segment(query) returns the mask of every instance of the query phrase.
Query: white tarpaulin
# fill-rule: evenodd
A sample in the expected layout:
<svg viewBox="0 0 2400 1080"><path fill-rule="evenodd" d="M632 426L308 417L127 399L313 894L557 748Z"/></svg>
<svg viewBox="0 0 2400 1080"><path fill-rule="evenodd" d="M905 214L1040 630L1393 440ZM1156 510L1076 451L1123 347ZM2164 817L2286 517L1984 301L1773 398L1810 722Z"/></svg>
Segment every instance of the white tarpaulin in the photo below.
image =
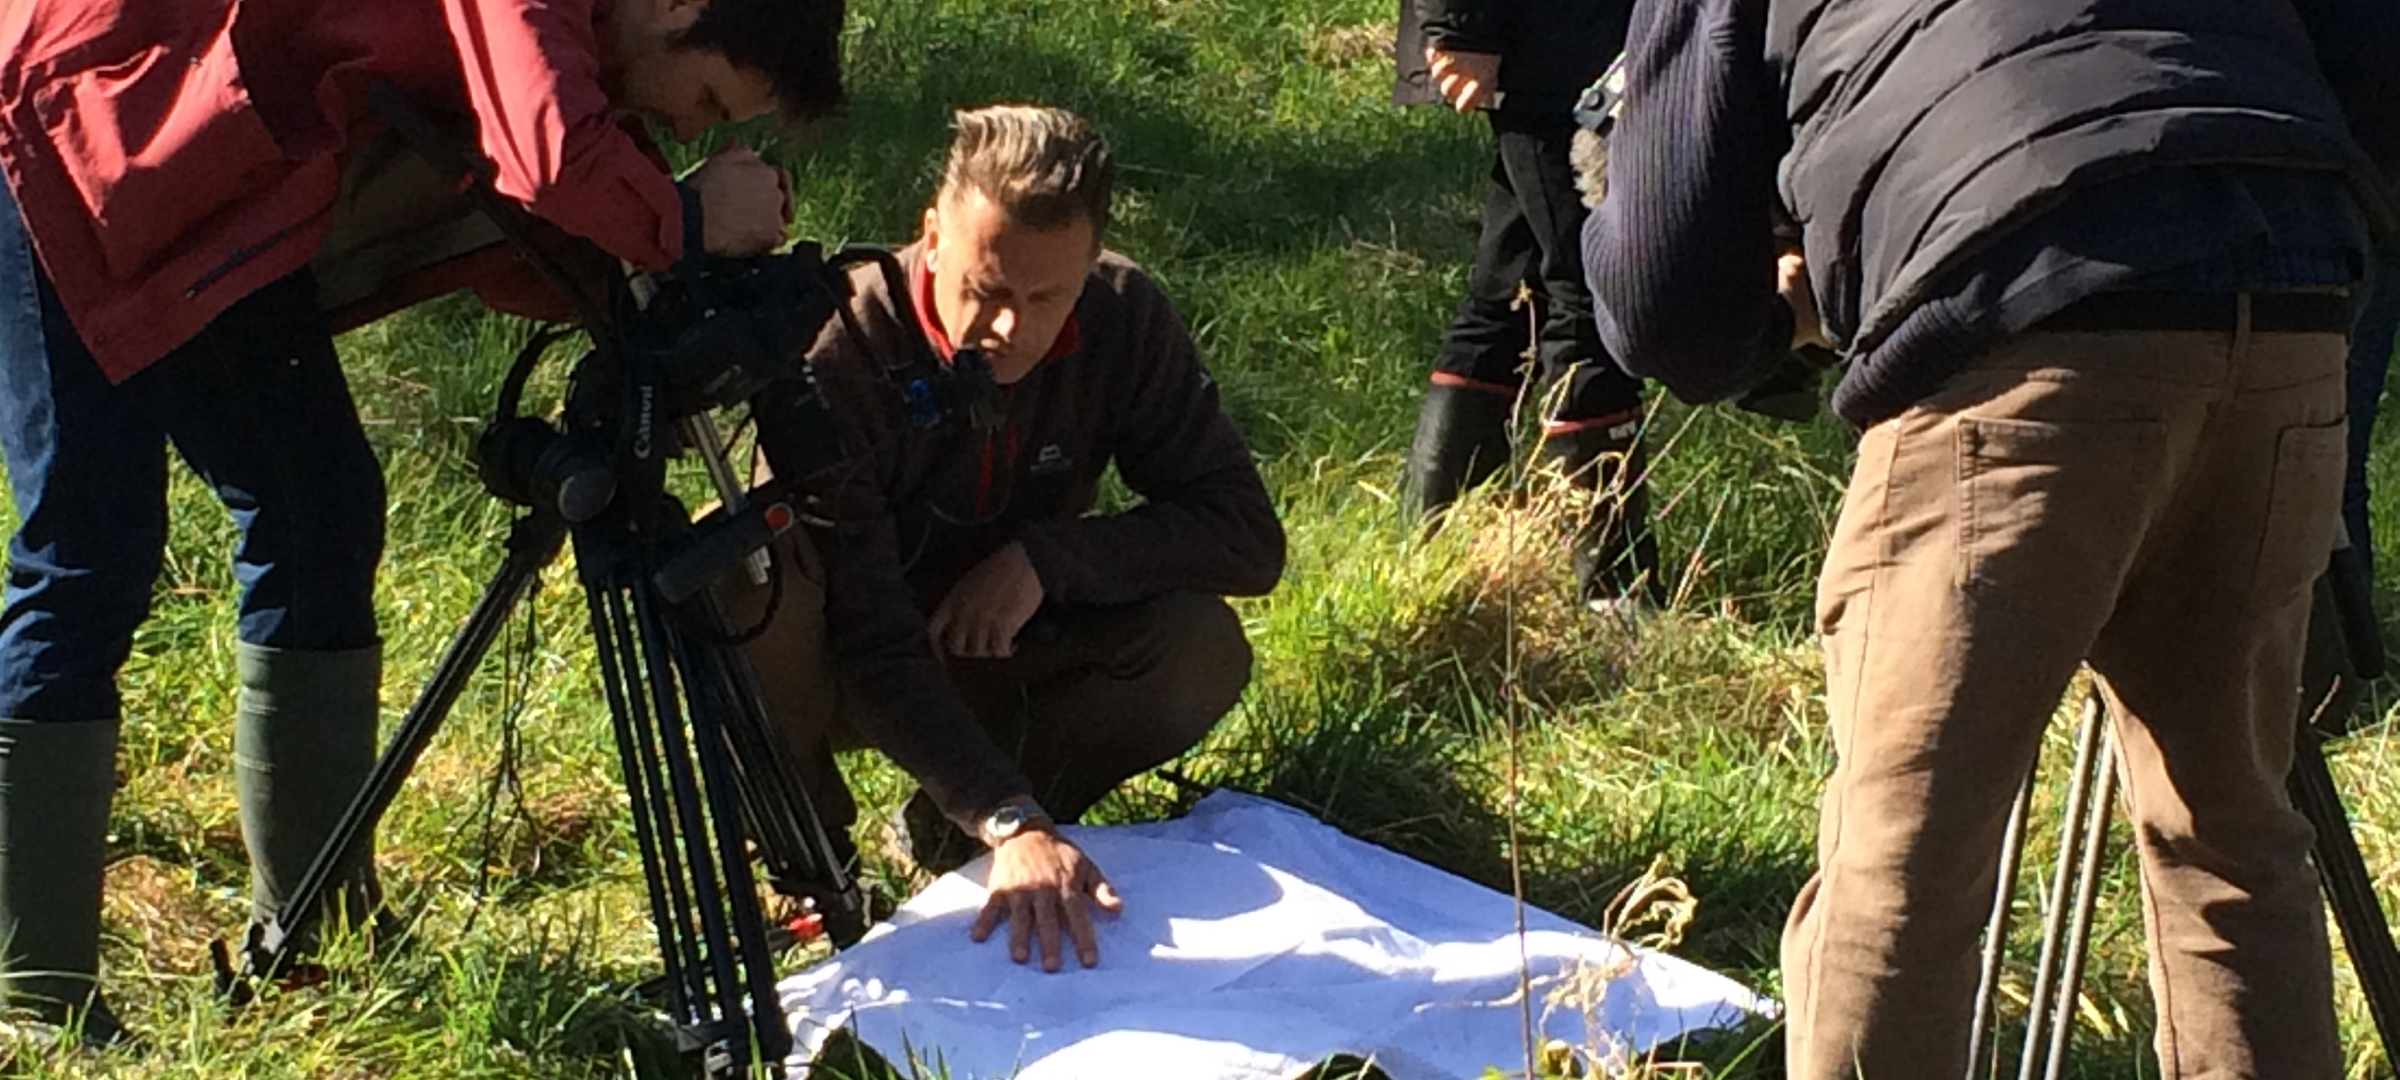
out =
<svg viewBox="0 0 2400 1080"><path fill-rule="evenodd" d="M939 880L849 950L782 981L782 1002L797 1035L797 1066L842 1025L895 1062L939 1060L952 1080L1142 1077L1158 1080L1286 1080L1336 1053L1370 1057L1395 1080L1472 1080L1492 1067L1517 1076L1526 1060L1518 993L1521 956L1510 897L1348 836L1296 810L1256 797L1218 791L1180 820L1067 831L1108 874L1125 901L1124 915L1099 923L1100 967L1050 974L1011 962L1001 936L977 946L966 933L984 898L982 860ZM1528 910L1523 955L1530 958L1535 1019L1545 1036L1577 1047L1641 1051L1690 1031L1729 1025L1771 1005L1727 978L1664 954L1631 949L1544 911Z"/></svg>

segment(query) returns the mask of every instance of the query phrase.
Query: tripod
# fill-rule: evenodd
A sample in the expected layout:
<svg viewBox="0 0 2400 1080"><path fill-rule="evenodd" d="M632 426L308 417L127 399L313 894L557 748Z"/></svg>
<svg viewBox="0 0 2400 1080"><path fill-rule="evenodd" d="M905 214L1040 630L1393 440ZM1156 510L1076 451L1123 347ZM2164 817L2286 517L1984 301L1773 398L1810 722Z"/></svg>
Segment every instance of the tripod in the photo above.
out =
<svg viewBox="0 0 2400 1080"><path fill-rule="evenodd" d="M2324 756L2321 743L2347 732L2364 682L2385 671L2384 647L2371 608L2370 586L2363 562L2337 529L2340 543L2314 588L2298 706L2298 734L2286 790L2315 832L2313 859L2390 1064L2400 1060L2400 956ZM2105 864L2109 806L2117 780L2105 706L2096 692L2085 702L2062 816L2061 851L2048 891L2047 914L2017 1073L2018 1080L2058 1080L2067 1056L2074 1022L2074 1001L2089 941L2100 874ZM1969 1045L1968 1078L1998 1076L2001 1061L1993 1033L2001 970L2037 766L2021 789L2006 827L1993 910L1986 931Z"/></svg>
<svg viewBox="0 0 2400 1080"><path fill-rule="evenodd" d="M841 460L802 352L837 309L834 292L846 262L890 259L881 252L846 252L828 261L809 243L780 256L709 263L690 258L670 276L620 283L606 312L529 242L484 183L489 168L462 156L387 83L373 88L377 108L492 219L579 309L594 346L576 363L558 423L519 415L526 380L556 335L539 336L518 354L476 448L477 471L489 492L526 510L511 525L502 561L359 792L278 914L251 928L236 960L222 941L214 944L220 989L238 1002L254 982L290 974L327 899L357 872L367 840L476 669L544 568L571 542L630 807L660 957L665 1011L679 1047L710 1078L780 1073L793 1044L774 992L773 952L795 932L765 925L750 850L754 847L768 885L810 907L805 927L845 946L864 932L863 904L843 839L830 834L776 737L742 641L710 587L727 572L771 573L760 554L777 533L812 520L796 495L748 503L710 414L715 408L746 404L778 477L808 478ZM688 451L704 457L724 512L696 524L666 489L667 460Z"/></svg>

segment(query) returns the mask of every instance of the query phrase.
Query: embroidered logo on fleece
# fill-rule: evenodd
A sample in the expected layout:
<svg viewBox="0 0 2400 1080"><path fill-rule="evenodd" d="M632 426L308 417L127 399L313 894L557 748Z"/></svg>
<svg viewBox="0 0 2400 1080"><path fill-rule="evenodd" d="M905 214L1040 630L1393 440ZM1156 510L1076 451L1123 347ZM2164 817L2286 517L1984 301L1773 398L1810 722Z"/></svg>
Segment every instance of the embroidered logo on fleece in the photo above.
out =
<svg viewBox="0 0 2400 1080"><path fill-rule="evenodd" d="M1048 475L1066 471L1073 463L1056 443L1042 445L1029 469L1030 474L1036 476Z"/></svg>

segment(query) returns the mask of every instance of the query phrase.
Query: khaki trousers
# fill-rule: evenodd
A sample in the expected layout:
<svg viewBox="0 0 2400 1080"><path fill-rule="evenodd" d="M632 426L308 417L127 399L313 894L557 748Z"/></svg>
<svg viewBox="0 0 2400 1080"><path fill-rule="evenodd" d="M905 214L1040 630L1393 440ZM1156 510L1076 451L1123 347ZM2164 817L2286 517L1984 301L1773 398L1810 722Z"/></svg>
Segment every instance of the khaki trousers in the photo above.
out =
<svg viewBox="0 0 2400 1080"><path fill-rule="evenodd" d="M2087 661L2108 698L2140 865L2162 1075L2173 1080L2316 1080L2339 1075L2326 936L2308 851L2312 832L2284 795L2295 733L2299 657L2312 581L2325 566L2335 530L2344 447L2343 338L2337 334L2251 334L2247 297L2230 297L2242 329L2226 332L2026 333L1988 354L1919 405L1866 431L1819 587L1831 735L1840 759L1822 798L1818 872L1798 896L1783 942L1789 1076L1905 1080L1962 1076L1979 930L1988 915L2005 817L2074 670Z"/></svg>
<svg viewBox="0 0 2400 1080"><path fill-rule="evenodd" d="M1030 792L1056 819L1072 822L1125 779L1177 757L1198 743L1235 704L1249 680L1253 656L1238 617L1221 597L1178 590L1122 606L1050 606L1020 635L1014 657L998 660L949 658L944 669L951 688L1035 788ZM833 831L852 825L857 812L832 753L875 745L858 722L830 645L820 564L805 538L795 531L776 545L784 591L773 622L747 649L770 713L785 741L791 760ZM764 609L764 591L733 574L721 587L737 625L748 625ZM920 791L912 827L939 822ZM910 837L915 845L941 845L939 837Z"/></svg>

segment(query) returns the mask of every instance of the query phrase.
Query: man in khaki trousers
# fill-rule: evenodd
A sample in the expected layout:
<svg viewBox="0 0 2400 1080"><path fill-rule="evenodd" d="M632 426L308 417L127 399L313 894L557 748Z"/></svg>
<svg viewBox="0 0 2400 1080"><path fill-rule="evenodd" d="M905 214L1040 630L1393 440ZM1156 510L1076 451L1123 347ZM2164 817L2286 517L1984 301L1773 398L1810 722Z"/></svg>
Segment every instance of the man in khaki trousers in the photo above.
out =
<svg viewBox="0 0 2400 1080"><path fill-rule="evenodd" d="M2391 220L2369 156L2354 137L2292 0L1964 0L1932 9L1902 0L1644 0L1628 40L1625 105L1609 140L1609 189L1585 236L1603 338L1629 368L1694 401L1738 395L1819 332L1848 363L1832 405L1864 433L1818 591L1831 729L1839 760L1823 796L1818 871L1796 901L1784 941L1788 1066L1793 1078L1945 1078L1963 1075L1976 957L2006 815L2070 677L2088 662L2110 702L2142 873L2161 1074L2175 1079L2339 1076L2327 948L2305 824L2284 796L2308 595L2331 550L2344 445L2344 335L2373 225ZM1788 261L1778 290L1771 222L1777 197L1801 229L1805 261Z"/></svg>

